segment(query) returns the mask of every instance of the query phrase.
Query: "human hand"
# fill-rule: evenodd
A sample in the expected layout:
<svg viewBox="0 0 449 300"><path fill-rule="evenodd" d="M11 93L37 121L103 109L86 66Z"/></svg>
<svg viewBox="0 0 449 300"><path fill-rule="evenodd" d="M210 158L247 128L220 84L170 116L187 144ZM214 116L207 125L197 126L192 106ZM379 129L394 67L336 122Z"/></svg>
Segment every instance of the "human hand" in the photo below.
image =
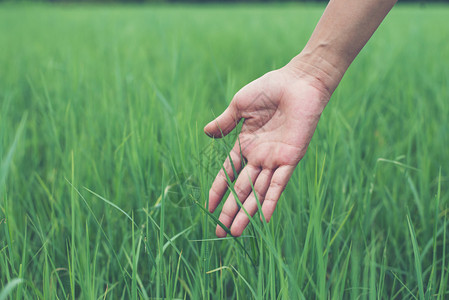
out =
<svg viewBox="0 0 449 300"><path fill-rule="evenodd" d="M228 183L224 170L234 184L234 189L238 198L248 213L252 216L257 212L258 206L256 198L252 189L252 184L262 207L263 215L268 223L274 211L277 203L296 166L305 154L322 112L330 97L330 92L320 81L296 68L288 65L281 69L270 72L242 88L234 97L227 109L218 117L204 128L205 133L214 138L219 138L228 134L233 130L242 118L244 119L239 137L213 183L209 193L209 211L213 212L221 201L228 187ZM231 192L224 204L219 220L230 230L233 236L240 236L248 224L249 219L244 210L240 207ZM226 237L226 232L217 224L216 235L220 237ZM231 158L236 172L240 174L236 179L229 158ZM242 157L246 160L246 165L242 161Z"/></svg>

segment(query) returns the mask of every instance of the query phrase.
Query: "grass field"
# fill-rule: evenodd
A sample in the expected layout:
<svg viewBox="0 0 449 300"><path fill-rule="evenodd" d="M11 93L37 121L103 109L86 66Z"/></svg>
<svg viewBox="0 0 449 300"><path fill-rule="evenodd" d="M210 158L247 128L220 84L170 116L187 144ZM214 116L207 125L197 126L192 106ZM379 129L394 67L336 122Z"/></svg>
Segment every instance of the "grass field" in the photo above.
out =
<svg viewBox="0 0 449 300"><path fill-rule="evenodd" d="M283 66L303 48L325 6L308 5L154 6L0 5L0 299L131 299L166 298L193 299L343 299L447 299L449 295L449 186L449 26L449 6L396 6L345 75L323 115L307 154L299 165L281 199L271 222L266 226L256 218L240 238L214 239L215 220L201 210L211 183L235 135L223 140L210 140L201 132L204 125L224 109L239 88L268 71Z"/></svg>

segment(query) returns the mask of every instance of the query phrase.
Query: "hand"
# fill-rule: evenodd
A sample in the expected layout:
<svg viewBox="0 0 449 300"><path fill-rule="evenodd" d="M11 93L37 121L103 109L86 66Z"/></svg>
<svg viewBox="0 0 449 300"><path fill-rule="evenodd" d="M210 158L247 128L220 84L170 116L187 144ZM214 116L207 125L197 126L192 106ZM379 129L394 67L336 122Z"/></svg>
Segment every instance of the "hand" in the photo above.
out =
<svg viewBox="0 0 449 300"><path fill-rule="evenodd" d="M252 216L257 212L258 207L251 183L262 206L263 215L268 223L274 211L277 203L296 166L303 157L314 132L320 116L330 97L328 90L318 81L297 69L288 65L281 69L270 72L241 89L234 97L228 108L217 118L204 128L205 133L212 137L219 138L226 135L233 130L242 118L244 119L239 137L224 164L224 169L229 177L234 183L234 188L237 196L248 213ZM219 219L225 226L229 228L233 236L240 236L250 221L244 211L240 207L231 192L223 206ZM222 168L213 183L209 193L209 211L213 212L221 201L228 187L228 181ZM226 237L226 232L217 224L216 235L220 237ZM229 158L231 158L236 171L239 175L236 179ZM246 160L246 164L242 164L242 157Z"/></svg>

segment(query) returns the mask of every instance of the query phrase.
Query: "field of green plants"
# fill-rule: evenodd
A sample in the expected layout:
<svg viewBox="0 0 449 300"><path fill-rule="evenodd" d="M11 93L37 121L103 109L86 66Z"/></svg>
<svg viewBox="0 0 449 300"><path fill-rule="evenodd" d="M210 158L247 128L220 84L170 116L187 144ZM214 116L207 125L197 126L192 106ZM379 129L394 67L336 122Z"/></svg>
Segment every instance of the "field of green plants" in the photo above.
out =
<svg viewBox="0 0 449 300"><path fill-rule="evenodd" d="M219 5L163 6L38 5L6 3L0 6L0 299L287 299L447 299L449 295L449 34L447 6L396 6L352 65L325 110L305 158L299 164L268 225L255 218L241 237L215 238L216 220L202 210L211 184L236 136L214 141L203 134L203 126L220 113L242 86L271 70L282 67L303 48L325 6L321 5Z"/></svg>

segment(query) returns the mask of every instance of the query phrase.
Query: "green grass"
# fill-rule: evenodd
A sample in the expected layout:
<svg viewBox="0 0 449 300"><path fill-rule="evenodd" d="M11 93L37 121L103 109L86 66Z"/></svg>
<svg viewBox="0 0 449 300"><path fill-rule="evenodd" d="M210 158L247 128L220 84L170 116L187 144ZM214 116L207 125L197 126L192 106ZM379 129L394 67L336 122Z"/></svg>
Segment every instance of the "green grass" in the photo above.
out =
<svg viewBox="0 0 449 300"><path fill-rule="evenodd" d="M0 17L0 299L146 299L150 298L314 299L447 299L449 270L448 220L449 204L449 95L448 28L449 6L396 6L348 71L326 109L305 158L297 168L269 225L255 217L242 238L214 239L215 219L198 207L204 205L212 181L235 134L223 141L207 139L201 128L223 110L240 87L268 71L285 65L305 44L324 7L311 5L197 6L130 6L1 4Z"/></svg>

